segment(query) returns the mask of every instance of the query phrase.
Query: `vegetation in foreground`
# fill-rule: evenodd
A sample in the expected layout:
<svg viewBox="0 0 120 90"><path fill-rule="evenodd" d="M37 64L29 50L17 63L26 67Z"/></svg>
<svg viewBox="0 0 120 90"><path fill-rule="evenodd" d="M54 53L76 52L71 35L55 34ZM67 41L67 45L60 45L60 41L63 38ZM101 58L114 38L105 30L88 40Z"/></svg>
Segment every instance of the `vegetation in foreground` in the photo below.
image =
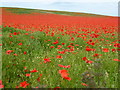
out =
<svg viewBox="0 0 120 90"><path fill-rule="evenodd" d="M3 26L2 31L3 36L2 37L2 70L2 78L3 84L5 88L59 88L84 88L88 87L97 88L117 88L118 86L117 80L118 76L118 47L119 47L116 40L117 40L117 33L107 34L103 34L97 38L93 38L90 36L88 36L85 41L81 38L72 38L68 35L64 35L58 34L52 36L40 31L34 32L16 29L11 27ZM99 43L95 43L96 40L100 41ZM80 31L80 33L85 33L82 31Z"/></svg>

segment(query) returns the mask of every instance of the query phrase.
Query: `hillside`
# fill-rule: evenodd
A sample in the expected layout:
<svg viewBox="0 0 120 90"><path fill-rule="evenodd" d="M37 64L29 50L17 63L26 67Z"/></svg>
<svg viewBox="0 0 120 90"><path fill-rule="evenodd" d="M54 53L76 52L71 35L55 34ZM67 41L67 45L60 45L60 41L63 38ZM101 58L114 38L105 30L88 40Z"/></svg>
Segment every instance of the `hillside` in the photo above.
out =
<svg viewBox="0 0 120 90"><path fill-rule="evenodd" d="M111 17L109 16L102 15L87 13L74 12L62 11L58 11L48 10L36 9L32 9L20 8L6 7L2 7L0 8L5 9L14 13L22 14L33 13L44 13L57 14L63 15L74 16L90 16L95 17L93 16L100 17Z"/></svg>

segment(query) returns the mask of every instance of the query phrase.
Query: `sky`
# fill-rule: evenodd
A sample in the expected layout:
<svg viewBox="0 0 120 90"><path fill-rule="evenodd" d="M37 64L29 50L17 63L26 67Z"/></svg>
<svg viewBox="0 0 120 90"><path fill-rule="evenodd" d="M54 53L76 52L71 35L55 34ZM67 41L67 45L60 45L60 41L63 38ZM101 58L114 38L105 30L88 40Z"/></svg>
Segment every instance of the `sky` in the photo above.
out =
<svg viewBox="0 0 120 90"><path fill-rule="evenodd" d="M65 11L78 12L89 13L98 14L112 16L118 16L118 1L120 0L3 0L1 4L0 5L2 7L13 7L28 8L38 9L51 10Z"/></svg>

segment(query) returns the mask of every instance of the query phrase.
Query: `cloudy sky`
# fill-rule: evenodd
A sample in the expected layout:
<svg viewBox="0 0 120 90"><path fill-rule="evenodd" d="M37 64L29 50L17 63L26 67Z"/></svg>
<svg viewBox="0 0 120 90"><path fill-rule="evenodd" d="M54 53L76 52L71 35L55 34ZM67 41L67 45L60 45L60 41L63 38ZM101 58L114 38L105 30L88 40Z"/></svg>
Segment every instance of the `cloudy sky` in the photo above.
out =
<svg viewBox="0 0 120 90"><path fill-rule="evenodd" d="M120 0L3 0L1 4L0 5L2 7L15 7L28 8L41 9L54 10L65 11L80 12L91 13L105 15L114 16L118 16L118 1Z"/></svg>

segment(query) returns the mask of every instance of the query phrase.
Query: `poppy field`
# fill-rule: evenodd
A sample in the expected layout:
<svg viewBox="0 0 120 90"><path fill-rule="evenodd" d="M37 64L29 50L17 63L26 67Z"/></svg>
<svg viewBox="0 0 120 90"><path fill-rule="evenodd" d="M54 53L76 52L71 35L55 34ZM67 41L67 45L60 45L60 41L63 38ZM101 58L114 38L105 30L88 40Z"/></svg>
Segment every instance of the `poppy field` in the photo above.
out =
<svg viewBox="0 0 120 90"><path fill-rule="evenodd" d="M118 88L118 64L120 61L118 58L118 53L120 50L120 46L118 38L118 19L117 17L97 15L93 14L58 11L41 10L33 9L11 8L2 8L2 20L2 24L0 28L0 36L2 40L0 43L0 47L2 47L2 78L0 78L0 88L51 88L55 89L60 88Z"/></svg>

